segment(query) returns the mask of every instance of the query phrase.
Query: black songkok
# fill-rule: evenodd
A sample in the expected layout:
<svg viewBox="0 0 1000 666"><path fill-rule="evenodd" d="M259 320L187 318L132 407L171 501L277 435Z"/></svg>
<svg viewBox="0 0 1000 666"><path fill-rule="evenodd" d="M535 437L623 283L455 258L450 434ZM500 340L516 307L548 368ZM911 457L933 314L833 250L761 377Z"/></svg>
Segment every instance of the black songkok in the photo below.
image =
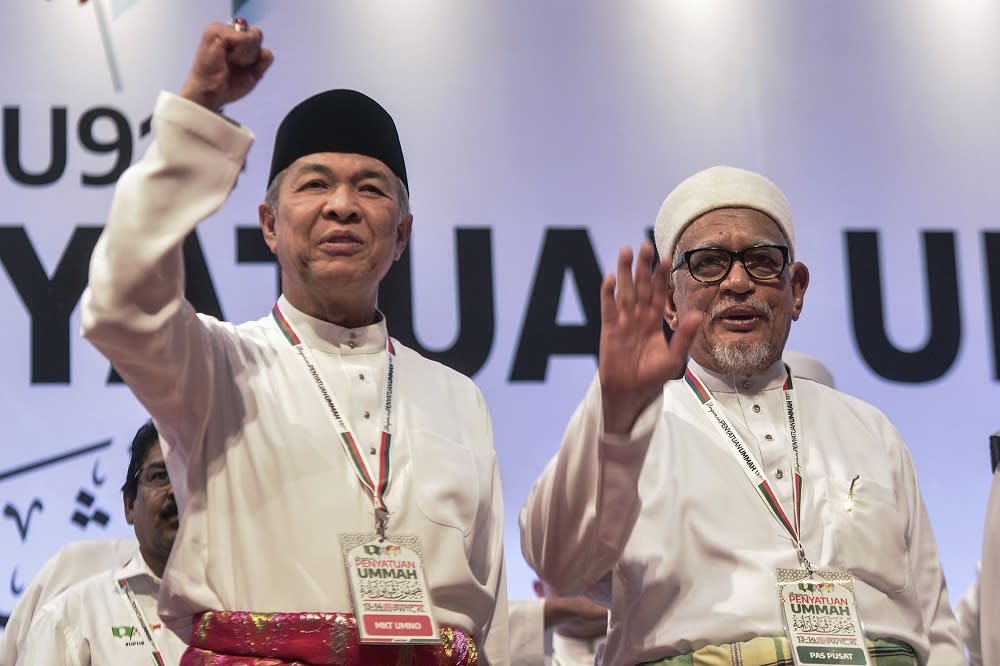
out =
<svg viewBox="0 0 1000 666"><path fill-rule="evenodd" d="M314 153L329 152L362 154L382 161L403 183L409 192L403 155L395 123L387 111L371 98L357 91L345 89L336 89L317 94L301 102L286 115L277 130L268 182L269 187L276 175L301 157Z"/></svg>

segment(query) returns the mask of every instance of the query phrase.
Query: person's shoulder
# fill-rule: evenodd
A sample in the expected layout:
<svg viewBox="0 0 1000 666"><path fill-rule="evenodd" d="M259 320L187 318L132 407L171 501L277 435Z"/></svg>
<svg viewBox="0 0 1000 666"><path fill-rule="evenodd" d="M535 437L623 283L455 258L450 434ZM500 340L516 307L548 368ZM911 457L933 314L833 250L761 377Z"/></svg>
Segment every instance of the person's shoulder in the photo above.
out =
<svg viewBox="0 0 1000 666"><path fill-rule="evenodd" d="M801 390L802 397L800 401L805 419L824 422L833 431L853 430L860 435L868 434L868 439L895 457L905 445L896 427L878 407L860 398L811 380L797 377L795 387Z"/></svg>
<svg viewBox="0 0 1000 666"><path fill-rule="evenodd" d="M124 563L134 555L138 547L137 542L134 538L122 538L118 539L100 539L73 541L62 546L53 557L52 561L60 561L64 560L78 564L92 563L97 562L100 569L109 569Z"/></svg>
<svg viewBox="0 0 1000 666"><path fill-rule="evenodd" d="M412 368L417 368L420 373L428 373L426 379L435 378L439 381L446 382L473 391L477 394L480 394L479 388L470 377L440 362L428 358L417 351L406 346L394 338L391 338L392 345L398 359L403 363Z"/></svg>
<svg viewBox="0 0 1000 666"><path fill-rule="evenodd" d="M225 319L221 319L212 314L201 312L196 312L198 319L207 327L231 333L244 334L253 334L267 330L270 315L266 315L255 319L242 322L232 322Z"/></svg>
<svg viewBox="0 0 1000 666"><path fill-rule="evenodd" d="M57 624L65 621L69 618L79 617L81 612L91 612L94 608L95 595L103 595L113 591L113 577L120 565L116 565L93 574L79 580L58 592L39 607L32 621L33 625L38 622Z"/></svg>
<svg viewBox="0 0 1000 666"><path fill-rule="evenodd" d="M816 400L821 408L831 409L835 408L849 410L874 419L882 420L888 423L888 419L882 411L872 404L862 399L814 380L802 377L795 377L795 388L805 394Z"/></svg>
<svg viewBox="0 0 1000 666"><path fill-rule="evenodd" d="M41 601L54 596L71 585L96 573L121 566L131 558L138 551L138 542L133 538L85 540L70 542L62 546L43 566L32 583L44 587Z"/></svg>
<svg viewBox="0 0 1000 666"><path fill-rule="evenodd" d="M280 346L287 346L272 322L270 313L257 319L240 322L233 322L218 318L214 315L198 312L197 316L210 338L216 345L237 357L254 357Z"/></svg>

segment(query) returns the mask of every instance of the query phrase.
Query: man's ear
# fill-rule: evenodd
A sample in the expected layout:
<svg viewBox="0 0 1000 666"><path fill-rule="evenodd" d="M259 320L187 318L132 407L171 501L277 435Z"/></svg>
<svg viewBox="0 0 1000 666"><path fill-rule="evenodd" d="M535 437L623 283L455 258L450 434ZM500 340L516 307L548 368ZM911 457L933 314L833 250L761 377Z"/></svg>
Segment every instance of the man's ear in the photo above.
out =
<svg viewBox="0 0 1000 666"><path fill-rule="evenodd" d="M123 504L125 517L127 524L131 525L133 524L134 508L134 498L129 495L128 493L123 491L122 495L123 499Z"/></svg>
<svg viewBox="0 0 1000 666"><path fill-rule="evenodd" d="M412 226L413 218L412 214L406 214L400 221L397 227L394 258L394 261L398 261L406 247L412 231Z"/></svg>
<svg viewBox="0 0 1000 666"><path fill-rule="evenodd" d="M668 276L666 287L666 297L663 314L664 318L671 330L675 331L679 324L679 317L675 300L675 289L673 276Z"/></svg>
<svg viewBox="0 0 1000 666"><path fill-rule="evenodd" d="M792 290L792 321L798 320L804 305L804 295L807 289L809 282L809 271L806 265L800 262L795 262L790 268L790 282Z"/></svg>
<svg viewBox="0 0 1000 666"><path fill-rule="evenodd" d="M261 203L258 208L259 221L265 241L272 253L276 255L276 230L275 232L276 217L272 208L265 203Z"/></svg>

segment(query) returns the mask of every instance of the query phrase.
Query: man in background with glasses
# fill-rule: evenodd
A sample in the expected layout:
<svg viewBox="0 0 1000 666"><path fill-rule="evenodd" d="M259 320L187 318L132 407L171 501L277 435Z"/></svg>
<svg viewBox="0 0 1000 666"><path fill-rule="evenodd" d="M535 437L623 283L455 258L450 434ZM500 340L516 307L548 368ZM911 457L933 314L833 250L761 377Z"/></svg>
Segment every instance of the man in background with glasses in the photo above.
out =
<svg viewBox="0 0 1000 666"><path fill-rule="evenodd" d="M138 430L132 443L130 461L122 491L126 522L133 526L138 543L138 552L122 566L95 575L71 586L44 605L35 615L16 664L29 666L56 664L61 666L177 664L185 646L175 633L165 629L157 613L157 599L162 575L179 527L177 507L161 450L157 431L150 421Z"/></svg>
<svg viewBox="0 0 1000 666"><path fill-rule="evenodd" d="M631 249L621 250L616 273L601 284L602 324L598 375L568 426L561 448L533 489L521 514L522 548L529 563L563 595L585 591L611 608L605 663L612 664L855 664L962 664L964 657L931 529L906 447L888 420L875 408L816 382L796 376L781 359L791 324L801 315L810 272L796 257L793 219L785 196L764 176L732 167L713 167L684 180L664 201L654 228L661 263L653 268L653 246L643 244L633 273ZM664 317L674 334L669 342L660 329Z"/></svg>

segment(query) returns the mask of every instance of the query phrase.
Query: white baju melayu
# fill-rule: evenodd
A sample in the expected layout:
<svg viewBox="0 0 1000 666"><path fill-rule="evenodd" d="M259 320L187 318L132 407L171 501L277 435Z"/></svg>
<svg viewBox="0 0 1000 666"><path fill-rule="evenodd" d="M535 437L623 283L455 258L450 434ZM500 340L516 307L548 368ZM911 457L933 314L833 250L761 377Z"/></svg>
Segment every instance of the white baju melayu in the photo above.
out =
<svg viewBox="0 0 1000 666"><path fill-rule="evenodd" d="M325 402L298 354L269 316L237 326L197 314L183 296L181 244L185 236L224 202L233 186L253 139L251 132L187 100L163 93L153 115L155 142L143 159L120 178L106 229L93 253L89 288L83 299L83 332L112 362L157 423L182 520L164 580L160 611L172 627L207 609L270 612L351 612L351 598L339 538L340 533L375 533L373 502L352 468ZM389 484L384 499L389 511L388 534L417 535L422 543L424 568L437 621L475 636L485 663L507 663L507 616L502 533L502 498L488 411L479 389L466 377L393 342L396 352ZM282 296L279 308L305 346L360 444L369 467L377 465L387 361L385 321L358 329L346 329L300 313Z"/></svg>
<svg viewBox="0 0 1000 666"><path fill-rule="evenodd" d="M1000 663L1000 595L998 591L1000 587L1000 472L994 474L987 512L983 545L983 551L981 567L979 600L980 604L980 632L982 663L988 666Z"/></svg>
<svg viewBox="0 0 1000 666"><path fill-rule="evenodd" d="M186 647L177 635L165 629L156 612L160 579L151 572L141 556L137 554L122 567L103 572L72 585L39 609L35 616L16 663L20 666L58 665L63 666L145 666L153 662L153 650L158 650L167 665L177 664ZM125 579L142 611L142 623L118 583L118 579ZM150 645L142 628L144 622L150 630L155 645Z"/></svg>
<svg viewBox="0 0 1000 666"><path fill-rule="evenodd" d="M633 664L686 653L707 645L784 635L776 594L776 567L800 567L792 540L755 491L736 458L684 380L668 381L662 396L644 410L628 435L604 434L599 381L595 380L570 423L559 451L534 486L520 516L523 554L542 578L567 595L595 583L610 569L610 624L604 664ZM857 605L868 636L906 642L915 649L922 663L952 666L965 662L956 622L950 607L934 540L909 454L896 431L882 414L867 404L809 380L795 379L802 474L802 540L813 567L847 569L854 573ZM734 380L691 365L715 396L739 435L760 462L783 506L791 507L791 441L784 415L784 366L779 362L760 375ZM855 475L853 502L848 510L848 493Z"/></svg>
<svg viewBox="0 0 1000 666"><path fill-rule="evenodd" d="M138 553L138 542L133 538L127 539L90 540L71 542L63 546L41 568L24 591L13 611L3 632L0 636L0 665L8 665L16 663L19 652L23 647L36 612L50 600L70 586L98 573L121 567Z"/></svg>

